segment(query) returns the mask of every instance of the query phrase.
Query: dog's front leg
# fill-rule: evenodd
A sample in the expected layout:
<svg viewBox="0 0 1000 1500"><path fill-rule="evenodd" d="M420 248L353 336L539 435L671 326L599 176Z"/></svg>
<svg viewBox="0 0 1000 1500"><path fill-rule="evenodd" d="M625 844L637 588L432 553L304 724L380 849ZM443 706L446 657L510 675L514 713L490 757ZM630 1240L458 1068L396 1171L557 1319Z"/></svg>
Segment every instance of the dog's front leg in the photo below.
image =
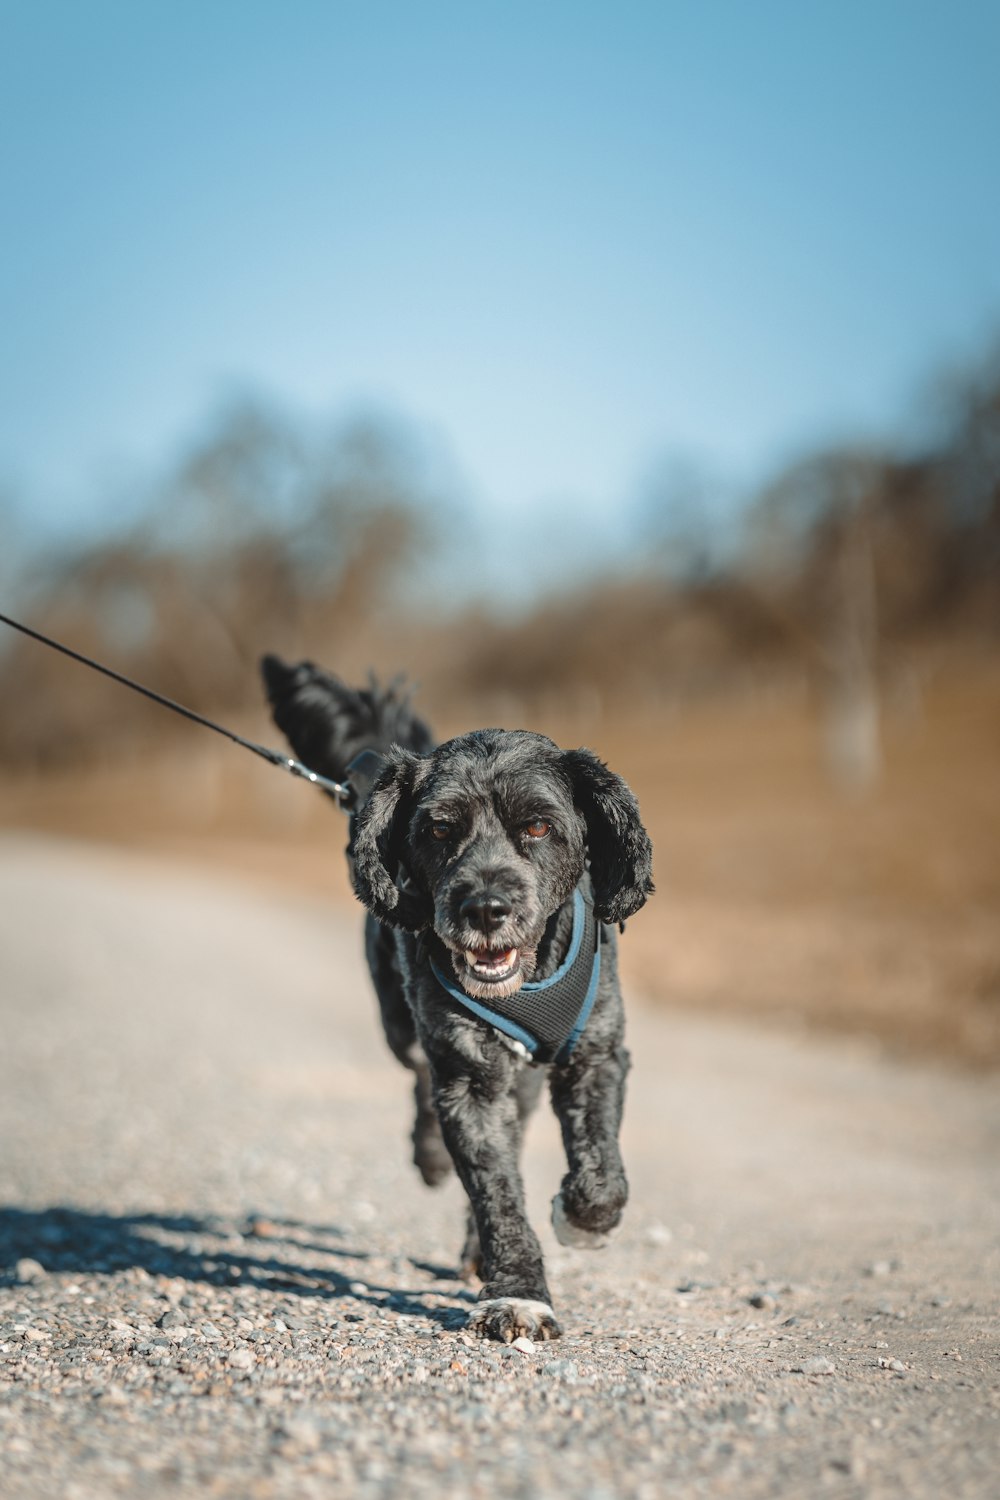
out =
<svg viewBox="0 0 1000 1500"><path fill-rule="evenodd" d="M562 1333L551 1306L540 1245L527 1219L518 1160L521 1133L515 1079L517 1064L500 1042L485 1041L474 1064L456 1052L427 1049L435 1087L435 1101L444 1138L470 1201L481 1245L484 1284L468 1326L475 1332L508 1343L521 1335L538 1341L556 1338Z"/></svg>
<svg viewBox="0 0 1000 1500"><path fill-rule="evenodd" d="M620 1043L605 1049L588 1048L585 1041L565 1066L552 1069L550 1084L554 1109L559 1118L569 1169L552 1204L552 1223L559 1241L569 1247L595 1249L606 1245L619 1224L629 1191L617 1141L624 1099L625 1080L630 1063L629 1054Z"/></svg>

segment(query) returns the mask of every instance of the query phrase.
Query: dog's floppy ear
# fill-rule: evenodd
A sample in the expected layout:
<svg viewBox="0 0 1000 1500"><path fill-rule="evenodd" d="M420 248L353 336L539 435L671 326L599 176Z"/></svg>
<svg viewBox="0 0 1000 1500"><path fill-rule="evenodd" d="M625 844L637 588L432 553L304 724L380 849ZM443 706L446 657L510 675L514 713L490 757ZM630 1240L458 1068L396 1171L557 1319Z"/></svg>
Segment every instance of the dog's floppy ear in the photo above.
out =
<svg viewBox="0 0 1000 1500"><path fill-rule="evenodd" d="M427 898L408 883L401 889L397 882L401 872L405 876L405 847L407 826L412 813L416 779L423 762L421 757L394 745L387 754L387 764L374 783L370 797L357 815L349 851L354 889L360 900L377 919L385 923L416 932L429 925L434 916Z"/></svg>
<svg viewBox="0 0 1000 1500"><path fill-rule="evenodd" d="M563 763L572 783L575 803L585 819L596 914L600 920L613 924L622 922L639 910L653 891L651 842L641 820L636 799L625 781L613 772L588 749L564 752Z"/></svg>

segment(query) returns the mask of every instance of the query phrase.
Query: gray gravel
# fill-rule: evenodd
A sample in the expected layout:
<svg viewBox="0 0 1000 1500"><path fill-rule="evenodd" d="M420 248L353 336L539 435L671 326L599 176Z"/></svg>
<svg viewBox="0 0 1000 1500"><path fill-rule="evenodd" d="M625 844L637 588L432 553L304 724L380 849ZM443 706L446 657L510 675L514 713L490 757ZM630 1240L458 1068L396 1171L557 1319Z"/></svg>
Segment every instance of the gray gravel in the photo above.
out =
<svg viewBox="0 0 1000 1500"><path fill-rule="evenodd" d="M381 1047L360 955L359 925L347 915L82 846L7 837L0 842L0 1494L9 1497L439 1495L528 1496L996 1496L1000 1471L1000 1343L998 1339L1000 1099L996 1083L891 1065L869 1049L633 1009L630 1038L637 1061L627 1114L626 1155L635 1195L621 1240L596 1258L576 1256L543 1235L565 1338L552 1346L480 1344L463 1331L471 1293L451 1276L462 1225L457 1185L430 1194L407 1165L408 1082ZM560 1172L558 1137L547 1116L529 1135L529 1192L539 1227Z"/></svg>

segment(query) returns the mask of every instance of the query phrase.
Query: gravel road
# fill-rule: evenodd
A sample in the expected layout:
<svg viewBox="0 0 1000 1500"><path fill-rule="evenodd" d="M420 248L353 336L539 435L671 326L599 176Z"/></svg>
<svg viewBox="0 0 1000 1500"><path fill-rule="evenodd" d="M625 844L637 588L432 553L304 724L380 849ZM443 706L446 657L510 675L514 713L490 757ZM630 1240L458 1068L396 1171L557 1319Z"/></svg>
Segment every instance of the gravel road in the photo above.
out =
<svg viewBox="0 0 1000 1500"><path fill-rule="evenodd" d="M360 954L360 924L348 914L89 846L0 837L0 1489L3 1498L139 1496L584 1496L996 1496L1000 1491L1000 1092L996 1082L889 1064L870 1048L630 1008L634 1062L624 1139L633 1197L622 1238L598 1257L563 1251L545 1227L551 1282L567 1336L558 1344L511 1349L470 1340L462 1328L472 1293L452 1278L463 1214L455 1182L431 1194L408 1165L409 1083L382 1046ZM528 1189L539 1228L561 1171L558 1137L547 1111L528 1133Z"/></svg>

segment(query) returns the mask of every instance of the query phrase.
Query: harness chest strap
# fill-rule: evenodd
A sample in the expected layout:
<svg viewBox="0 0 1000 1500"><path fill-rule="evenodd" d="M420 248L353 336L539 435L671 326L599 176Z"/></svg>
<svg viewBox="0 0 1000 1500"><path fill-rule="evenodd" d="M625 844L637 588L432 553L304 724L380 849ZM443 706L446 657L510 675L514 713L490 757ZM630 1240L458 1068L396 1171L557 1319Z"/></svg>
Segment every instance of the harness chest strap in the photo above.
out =
<svg viewBox="0 0 1000 1500"><path fill-rule="evenodd" d="M586 1025L597 994L601 960L601 924L595 920L591 899L578 886L573 895L573 927L567 955L555 973L545 980L524 983L514 994L487 1003L470 997L430 959L431 968L438 982L463 1008L485 1021L523 1048L528 1060L536 1064L567 1061Z"/></svg>

